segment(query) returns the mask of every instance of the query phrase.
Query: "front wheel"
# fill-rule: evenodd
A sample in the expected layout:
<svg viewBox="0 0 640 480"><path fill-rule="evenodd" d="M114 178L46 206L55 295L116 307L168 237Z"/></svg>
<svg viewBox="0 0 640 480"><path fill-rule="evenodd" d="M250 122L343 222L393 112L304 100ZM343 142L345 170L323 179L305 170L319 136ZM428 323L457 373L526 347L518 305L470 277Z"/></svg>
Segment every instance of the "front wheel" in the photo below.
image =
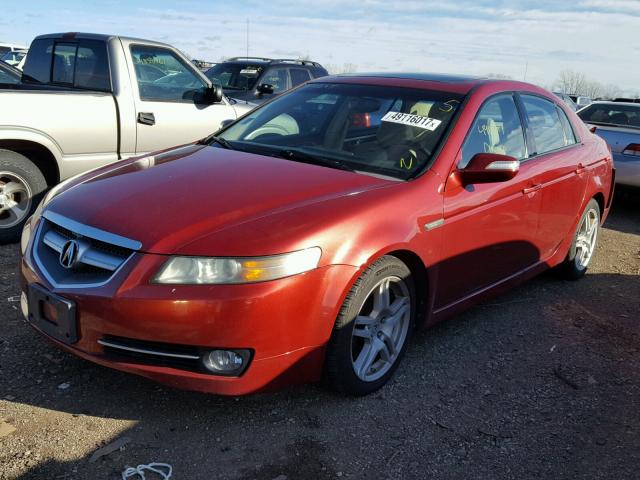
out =
<svg viewBox="0 0 640 480"><path fill-rule="evenodd" d="M582 215L570 249L564 262L557 267L559 272L562 277L570 280L575 280L581 278L586 272L590 264L596 249L600 225L600 211L598 203L593 199L591 199Z"/></svg>
<svg viewBox="0 0 640 480"><path fill-rule="evenodd" d="M327 349L327 375L330 386L335 390L354 395L365 395L379 389L390 379L397 367L405 351L412 329L415 311L415 295L414 284L410 271L406 265L395 257L384 256L371 265L356 282L347 296L334 327Z"/></svg>
<svg viewBox="0 0 640 480"><path fill-rule="evenodd" d="M9 150L0 149L0 240L2 244L19 240L23 225L35 209L42 194L47 189L47 184L43 175L36 165L23 155Z"/></svg>

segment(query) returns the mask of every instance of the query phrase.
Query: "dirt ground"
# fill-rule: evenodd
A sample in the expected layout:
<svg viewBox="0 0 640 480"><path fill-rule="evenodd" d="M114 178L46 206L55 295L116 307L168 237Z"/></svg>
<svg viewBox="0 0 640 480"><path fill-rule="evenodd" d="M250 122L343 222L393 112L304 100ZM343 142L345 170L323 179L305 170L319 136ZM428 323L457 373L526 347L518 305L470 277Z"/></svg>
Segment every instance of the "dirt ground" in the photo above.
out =
<svg viewBox="0 0 640 480"><path fill-rule="evenodd" d="M173 465L175 479L419 478L424 479L640 479L640 198L618 196L602 235L597 255L587 276L579 282L563 282L548 274L416 336L392 383L367 398L351 398L333 394L316 385L291 388L281 392L241 398L221 398L166 388L137 377L103 368L61 352L33 332L21 318L18 301L17 244L0 248L0 479L120 479L124 467L163 461ZM122 447L92 462L95 451L119 438Z"/></svg>

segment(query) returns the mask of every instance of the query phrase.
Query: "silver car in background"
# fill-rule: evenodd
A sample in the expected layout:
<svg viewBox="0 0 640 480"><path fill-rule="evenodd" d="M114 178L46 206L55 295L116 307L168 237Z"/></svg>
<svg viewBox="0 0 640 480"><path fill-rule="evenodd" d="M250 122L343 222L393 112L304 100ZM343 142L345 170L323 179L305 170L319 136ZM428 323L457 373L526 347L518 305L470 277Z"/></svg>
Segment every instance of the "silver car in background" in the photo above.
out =
<svg viewBox="0 0 640 480"><path fill-rule="evenodd" d="M616 170L616 184L640 188L640 104L632 103L597 101L578 111L578 115L585 123L597 126L596 133L606 141L612 150L614 163Z"/></svg>

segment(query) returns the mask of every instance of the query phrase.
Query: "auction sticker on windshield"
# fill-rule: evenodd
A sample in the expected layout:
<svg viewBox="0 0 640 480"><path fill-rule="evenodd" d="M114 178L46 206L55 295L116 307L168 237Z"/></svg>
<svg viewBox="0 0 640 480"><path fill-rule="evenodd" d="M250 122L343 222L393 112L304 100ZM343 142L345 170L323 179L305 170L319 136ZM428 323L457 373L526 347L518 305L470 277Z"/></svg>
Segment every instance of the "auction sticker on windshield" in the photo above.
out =
<svg viewBox="0 0 640 480"><path fill-rule="evenodd" d="M416 127L432 131L436 130L442 121L437 119L411 114L399 112L389 111L382 119L383 122L388 122L401 124L409 126Z"/></svg>

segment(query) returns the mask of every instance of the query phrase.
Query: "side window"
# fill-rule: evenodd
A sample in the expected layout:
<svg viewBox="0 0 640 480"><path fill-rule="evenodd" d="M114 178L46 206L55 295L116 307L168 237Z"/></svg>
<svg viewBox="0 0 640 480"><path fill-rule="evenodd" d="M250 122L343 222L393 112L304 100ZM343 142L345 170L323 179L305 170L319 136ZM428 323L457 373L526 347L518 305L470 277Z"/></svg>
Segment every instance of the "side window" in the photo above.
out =
<svg viewBox="0 0 640 480"><path fill-rule="evenodd" d="M308 71L304 69L295 69L293 68L288 71L290 71L292 87L299 85L311 79L311 77Z"/></svg>
<svg viewBox="0 0 640 480"><path fill-rule="evenodd" d="M23 72L23 82L28 83L43 83L45 84L50 82L52 56L53 48L53 39L37 39L32 42L30 46L29 53L26 60Z"/></svg>
<svg viewBox="0 0 640 480"><path fill-rule="evenodd" d="M509 94L492 98L482 106L469 132L462 149L462 159L458 168L463 168L467 166L473 156L478 153L492 153L508 155L520 160L525 158L526 150L522 126L513 97Z"/></svg>
<svg viewBox="0 0 640 480"><path fill-rule="evenodd" d="M93 90L106 91L111 91L111 86L109 68L109 61L105 43L97 41L80 41L77 52L75 69L74 86Z"/></svg>
<svg viewBox="0 0 640 480"><path fill-rule="evenodd" d="M266 72L264 76L260 81L260 83L265 84L271 84L274 88L274 93L281 93L287 89L287 68L271 68Z"/></svg>
<svg viewBox="0 0 640 480"><path fill-rule="evenodd" d="M536 154L543 154L563 147L567 145L563 126L560 119L556 105L552 102L539 97L527 95L521 95L522 99L532 133L535 144Z"/></svg>
<svg viewBox="0 0 640 480"><path fill-rule="evenodd" d="M131 54L137 79L140 98L144 100L163 101L170 102L193 101L197 102L202 100L206 87L205 82L172 51L163 48L139 45L132 45Z"/></svg>
<svg viewBox="0 0 640 480"><path fill-rule="evenodd" d="M565 112L559 107L557 107L558 112L560 120L564 130L565 136L565 146L576 144L577 140L575 133L571 124Z"/></svg>

